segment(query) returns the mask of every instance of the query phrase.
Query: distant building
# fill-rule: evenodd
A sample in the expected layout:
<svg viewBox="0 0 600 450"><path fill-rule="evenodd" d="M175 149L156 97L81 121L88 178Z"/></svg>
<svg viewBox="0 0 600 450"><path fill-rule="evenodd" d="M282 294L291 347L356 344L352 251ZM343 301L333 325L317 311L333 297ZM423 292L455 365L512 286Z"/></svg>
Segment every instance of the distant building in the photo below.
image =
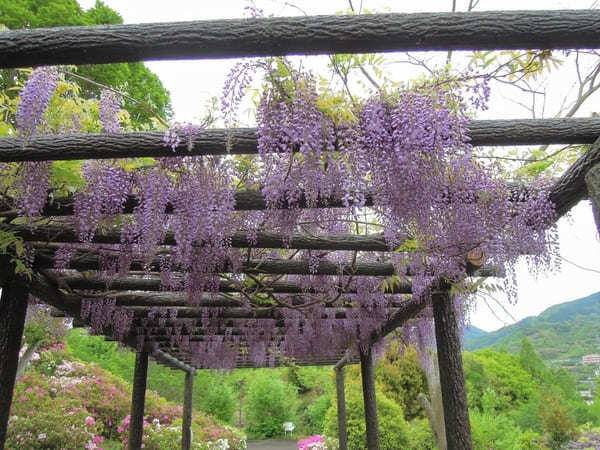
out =
<svg viewBox="0 0 600 450"><path fill-rule="evenodd" d="M600 354L590 354L588 355L584 355L582 358L582 364L585 365L600 365Z"/></svg>

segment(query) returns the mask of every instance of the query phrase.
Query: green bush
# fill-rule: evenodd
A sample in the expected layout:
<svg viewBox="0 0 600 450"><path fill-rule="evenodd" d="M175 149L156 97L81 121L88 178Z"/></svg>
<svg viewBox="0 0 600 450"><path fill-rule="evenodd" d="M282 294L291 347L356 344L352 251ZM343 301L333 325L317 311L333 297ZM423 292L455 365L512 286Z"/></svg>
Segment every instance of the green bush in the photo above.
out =
<svg viewBox="0 0 600 450"><path fill-rule="evenodd" d="M430 425L427 419L414 419L408 423L409 427L409 441L410 443L408 447L412 450L435 450L436 448L434 437L431 431Z"/></svg>
<svg viewBox="0 0 600 450"><path fill-rule="evenodd" d="M314 398L308 405L306 409L306 416L309 428L313 431L313 434L318 433L323 429L324 422L326 413L331 406L331 397L327 395L321 395L321 396Z"/></svg>
<svg viewBox="0 0 600 450"><path fill-rule="evenodd" d="M542 439L540 435L530 430L523 432L507 415L491 411L487 411L482 413L477 410L471 410L470 415L473 444L475 450L488 450L492 448L495 450L530 450L542 448L536 442Z"/></svg>
<svg viewBox="0 0 600 450"><path fill-rule="evenodd" d="M291 385L286 383L279 378L271 376L267 371L258 373L256 377L249 383L246 404L247 431L253 435L260 438L267 438L283 434L282 426L284 422L293 420L297 394L295 388Z"/></svg>
<svg viewBox="0 0 600 450"><path fill-rule="evenodd" d="M379 424L380 446L381 450L396 450L402 448L409 448L409 433L408 426L405 420L402 407L384 395L382 391L377 390L376 394L377 402L377 413ZM348 376L349 381L346 386L346 401L348 444L348 450L364 450L366 441L366 429L364 415L364 406L359 376ZM337 403L334 402L327 412L324 421L324 435L334 437L338 437L337 416Z"/></svg>
<svg viewBox="0 0 600 450"><path fill-rule="evenodd" d="M202 396L199 402L200 409L206 413L226 423L231 423L232 418L236 407L236 395L232 388L217 374L215 374L215 382L208 386L202 389Z"/></svg>

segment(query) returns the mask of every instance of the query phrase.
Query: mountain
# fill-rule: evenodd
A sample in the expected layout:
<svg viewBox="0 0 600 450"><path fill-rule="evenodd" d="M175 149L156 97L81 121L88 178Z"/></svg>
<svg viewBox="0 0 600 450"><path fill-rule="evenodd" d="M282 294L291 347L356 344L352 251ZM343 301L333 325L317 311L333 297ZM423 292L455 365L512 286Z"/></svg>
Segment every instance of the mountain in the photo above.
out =
<svg viewBox="0 0 600 450"><path fill-rule="evenodd" d="M464 345L465 350L474 350L487 347L500 348L505 348L510 352L518 352L523 337L528 337L541 357L545 360L577 360L583 355L591 353L600 353L600 291L587 297L552 306L537 316L528 317L516 323L493 332L488 333L475 327L465 332Z"/></svg>
<svg viewBox="0 0 600 450"><path fill-rule="evenodd" d="M465 329L464 331L464 335L463 339L464 343L472 341L474 339L484 336L488 334L488 332L477 327L472 325L468 325Z"/></svg>

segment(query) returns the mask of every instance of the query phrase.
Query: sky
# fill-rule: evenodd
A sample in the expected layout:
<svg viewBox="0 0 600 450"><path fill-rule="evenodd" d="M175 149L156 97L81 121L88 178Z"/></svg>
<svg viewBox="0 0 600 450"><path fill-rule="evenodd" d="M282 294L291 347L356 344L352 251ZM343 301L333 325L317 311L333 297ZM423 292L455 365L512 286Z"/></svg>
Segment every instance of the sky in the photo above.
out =
<svg viewBox="0 0 600 450"><path fill-rule="evenodd" d="M510 304L501 296L496 297L506 311L496 305L493 300L488 299L489 307L480 298L476 302L476 308L471 315L471 324L490 331L532 315L536 315L552 305L577 299L600 291L600 241L589 202L585 200L572 210L570 215L558 222L561 264L560 271L542 275L538 278L531 275L526 263L518 263L518 302ZM235 60L204 60L200 61L173 61L147 62L148 66L156 73L170 92L176 121L192 121L201 117L204 107L211 97L219 95L226 77ZM248 1L238 0L168 0L103 0L107 4L120 13L126 23L159 22L220 19L247 17L243 12ZM286 16L302 14L301 10L310 15L329 14L348 9L348 0L298 0L289 2L277 0L256 0L256 5L265 10L265 15ZM437 12L450 10L452 2L435 0L407 1L353 0L354 7L383 12ZM479 0L476 11L518 9L561 9L588 8L594 6L591 0L540 1L506 0L501 1ZM532 113L516 103L515 91L505 91L501 86L497 91L493 91L488 110L476 117L481 119L530 118ZM573 88L574 71L567 66L554 72L547 86L550 93L544 106L544 117L550 117L557 112L562 100ZM397 80L408 80L416 74L414 66L399 64L390 68ZM584 117L597 110L599 97L593 97L577 115ZM306 58L308 66L318 69L325 64L325 56ZM465 11L469 1L457 0L457 11ZM92 7L96 0L78 0L84 9ZM541 117L542 105L538 103L535 117ZM251 127L253 119L241 117ZM392 61L396 55L388 55Z"/></svg>

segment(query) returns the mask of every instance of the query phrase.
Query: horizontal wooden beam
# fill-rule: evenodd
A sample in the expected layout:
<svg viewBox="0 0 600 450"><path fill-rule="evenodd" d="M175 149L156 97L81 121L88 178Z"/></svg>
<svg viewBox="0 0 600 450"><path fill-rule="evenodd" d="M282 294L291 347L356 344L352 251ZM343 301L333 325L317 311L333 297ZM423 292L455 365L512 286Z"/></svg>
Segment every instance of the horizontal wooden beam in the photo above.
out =
<svg viewBox="0 0 600 450"><path fill-rule="evenodd" d="M172 355L164 351L160 350L156 350L152 352L151 351L151 355L156 361L181 370L190 374L195 375L196 373L196 369L180 360Z"/></svg>
<svg viewBox="0 0 600 450"><path fill-rule="evenodd" d="M294 275L342 275L365 276L378 276L387 277L397 274L392 263L386 263L362 261L354 264L346 263L336 263L328 261L320 261L317 267L313 268L310 261L304 260L251 259L242 262L240 271L244 273ZM100 270L99 259L97 255L78 251L71 261L69 268L82 271L95 270ZM54 250L37 248L33 266L39 269L52 269L54 265ZM473 268L469 272L470 276L487 277L503 276L501 270L493 266L484 266L480 268ZM131 266L132 270L144 270L145 264L140 261L133 261ZM150 263L150 268L155 271L160 271L160 262L156 260ZM402 275L409 276L413 274L406 268ZM223 272L231 272L231 267L226 267Z"/></svg>
<svg viewBox="0 0 600 450"><path fill-rule="evenodd" d="M158 60L249 57L306 54L363 53L401 51L521 49L539 48L543 49L596 48L600 41L600 11L596 10L491 11L462 13L372 14L339 16L305 16L162 23L125 24L84 27L43 28L4 32L0 34L0 68L7 68L49 65L88 64Z"/></svg>
<svg viewBox="0 0 600 450"><path fill-rule="evenodd" d="M249 242L246 232L237 232L232 237L231 244L232 248L265 248L327 250L371 251L384 252L390 250L382 234L361 235L349 234L336 234L314 235L303 233L287 233L257 232L255 240ZM62 243L75 243L80 242L78 235L75 230L62 226L45 226L33 227L25 225L9 225L0 223L0 230L13 232L26 241L32 241ZM91 242L99 244L119 244L121 239L119 231L109 231L96 234ZM169 232L161 245L173 246L177 244L173 233Z"/></svg>
<svg viewBox="0 0 600 450"><path fill-rule="evenodd" d="M177 309L187 307L216 308L237 308L245 305L245 301L239 296L221 296L213 294L208 294L198 301L196 301L192 304L189 300L189 295L184 292L157 292L111 291L106 294L106 297L115 298L116 306L125 307L144 307L151 309L156 307ZM295 306L301 306L309 301L304 300L302 295L295 295L290 299L287 294L284 300L287 304ZM401 300L394 297L388 297L389 300L387 306L392 307L396 307L404 303L405 300ZM329 303L325 307L329 309L342 306L347 298L343 296L333 304ZM252 297L254 293L248 292L248 296ZM81 298L88 298L84 292ZM281 294L272 293L273 296L277 297ZM260 309L259 305L253 305Z"/></svg>
<svg viewBox="0 0 600 450"><path fill-rule="evenodd" d="M57 274L60 278L61 282L67 285L70 289L96 291L164 291L160 278L156 277L150 278L135 278L131 277L127 278L120 278L113 280L107 280L100 278L82 275L76 275L64 276ZM265 286L264 291L276 294L314 294L319 292L313 288L305 289L294 283L278 281ZM384 291L385 294L411 294L411 285L409 281L395 284ZM221 280L219 292L240 292L240 288L239 284L224 280ZM339 292L350 294L356 293L356 289L340 289ZM252 294L253 291L251 287L244 287L245 292Z"/></svg>
<svg viewBox="0 0 600 450"><path fill-rule="evenodd" d="M201 131L194 139L191 151L185 138L175 151L165 146L163 139L164 133L155 131L112 134L92 134L40 135L27 138L13 137L0 137L0 162L88 159L103 159L145 157L167 157L218 154L257 154L257 140L256 129L248 128L236 128L234 129L209 129ZM473 145L478 146L535 145L550 144L591 144L600 134L600 118L567 118L561 119L474 120L469 125L469 136Z"/></svg>

